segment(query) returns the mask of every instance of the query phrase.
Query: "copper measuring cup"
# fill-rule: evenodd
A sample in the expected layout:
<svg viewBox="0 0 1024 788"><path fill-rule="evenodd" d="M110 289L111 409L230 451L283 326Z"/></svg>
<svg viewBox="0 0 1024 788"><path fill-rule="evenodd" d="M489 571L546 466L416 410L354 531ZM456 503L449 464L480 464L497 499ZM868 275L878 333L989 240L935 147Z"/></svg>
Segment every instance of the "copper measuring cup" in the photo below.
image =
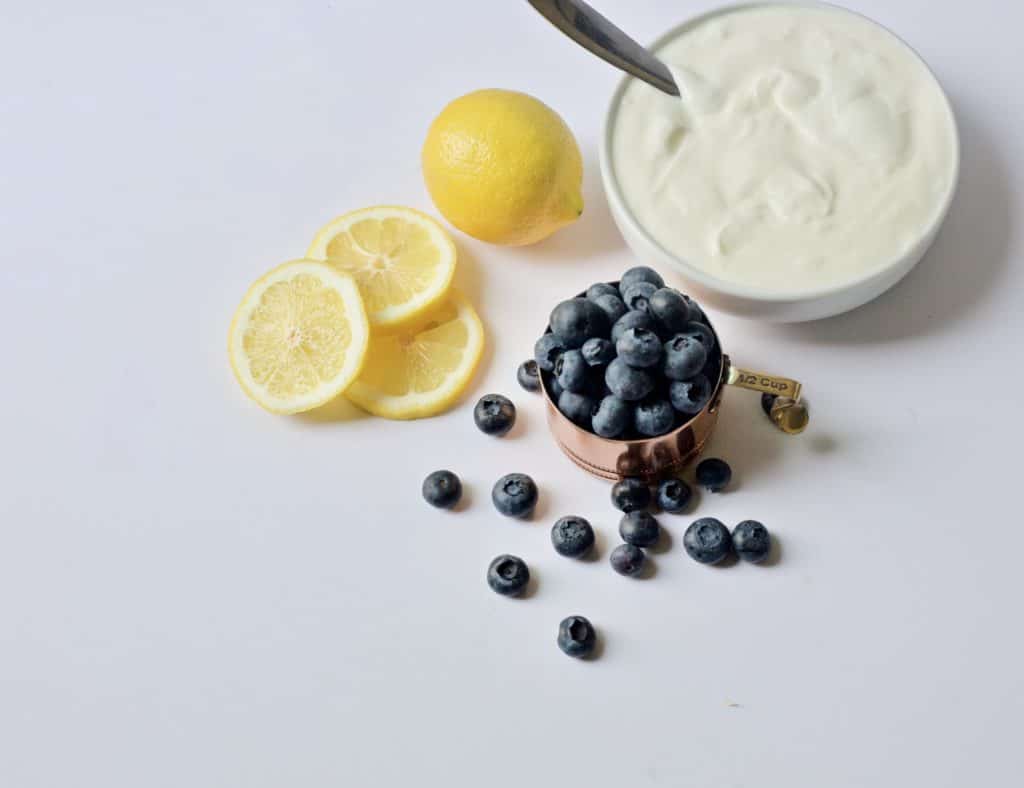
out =
<svg viewBox="0 0 1024 788"><path fill-rule="evenodd" d="M700 453L717 424L724 387L728 384L776 396L769 415L773 423L786 434L798 434L806 428L809 414L801 398L801 384L795 380L751 371L733 365L728 355L720 353L719 371L712 396L706 406L697 414L670 432L658 437L626 440L603 438L576 425L560 412L550 393L551 373L541 372L541 380L550 431L561 449L575 464L595 476L613 481L630 476L651 480L672 474L692 462ZM708 320L708 326L715 335L717 347L722 348L717 333Z"/></svg>

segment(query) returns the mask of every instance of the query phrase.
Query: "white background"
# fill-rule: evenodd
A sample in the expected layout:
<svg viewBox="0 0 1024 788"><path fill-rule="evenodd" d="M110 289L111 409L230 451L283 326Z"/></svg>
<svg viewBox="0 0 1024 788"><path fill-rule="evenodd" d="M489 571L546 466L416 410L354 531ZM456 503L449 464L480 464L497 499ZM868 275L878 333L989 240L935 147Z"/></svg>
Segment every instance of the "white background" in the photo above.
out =
<svg viewBox="0 0 1024 788"><path fill-rule="evenodd" d="M679 544L689 517L663 517L675 542L647 581L620 578L606 565L617 522L605 484L576 471L547 438L540 401L517 388L514 375L554 301L634 264L612 224L600 189L595 146L616 73L561 38L522 1L488 2L4 2L0 14L0 327L2 331L0 538L0 784L6 788L257 788L351 786L927 786L1019 786L1024 695L1020 566L1024 553L1021 507L1021 173L1023 165L1019 7L1002 1L850 0L912 42L933 66L958 111L964 149L960 191L937 245L915 272L888 295L850 315L798 327L766 327L713 315L736 361L805 381L814 424L800 439L774 432L750 393L730 390L713 452L734 464L735 489L697 508L726 522L762 518L782 544L775 566L707 568L690 561ZM384 201L432 209L420 178L418 151L430 119L452 97L491 85L524 90L550 102L575 130L586 159L585 217L539 247L505 251L457 235L460 280L488 326L489 350L466 402L443 418L391 424L341 407L311 417L275 418L244 399L229 371L224 346L230 315L251 279L302 252L318 226L337 213ZM602 0L600 9L646 41L707 2ZM525 525L498 517L488 501L491 482L508 471L530 472L542 488L538 519ZM580 564L556 556L547 540L550 522L567 512L588 516L600 531L600 561ZM484 585L486 563L501 551L523 555L539 580L531 599L505 600ZM506 392L519 404L519 425L504 441L475 431L470 402L486 391ZM589 615L604 639L601 658L580 664L555 647L556 623L570 612ZM434 512L419 499L421 477L440 466L459 471L469 489L466 511Z"/></svg>

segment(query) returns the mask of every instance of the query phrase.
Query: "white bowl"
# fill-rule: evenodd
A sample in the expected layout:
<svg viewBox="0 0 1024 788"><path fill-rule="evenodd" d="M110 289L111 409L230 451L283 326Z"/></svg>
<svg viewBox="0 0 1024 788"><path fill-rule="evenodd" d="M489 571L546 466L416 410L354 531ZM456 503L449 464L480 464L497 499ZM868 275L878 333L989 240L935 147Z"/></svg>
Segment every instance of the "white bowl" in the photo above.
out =
<svg viewBox="0 0 1024 788"><path fill-rule="evenodd" d="M627 244L641 262L674 270L682 278L691 294L712 307L741 317L781 323L809 321L840 314L871 301L895 285L919 262L933 242L950 208L959 178L960 158L960 143L954 115L950 106L954 140L954 168L952 184L944 203L932 224L906 253L861 278L819 290L788 293L770 292L724 280L707 273L661 245L636 219L625 202L612 165L612 145L613 131L624 91L633 78L627 76L621 81L613 95L606 117L600 150L600 165L603 183L612 215ZM826 2L779 0L779 2L742 2L721 7L692 18L666 32L649 46L653 52L680 34L712 17L739 9L762 6L784 6L837 8L852 14L858 13ZM904 41L904 46L934 75L920 56ZM936 79L936 84L949 107L949 99ZM883 29L888 29L868 17L864 17Z"/></svg>

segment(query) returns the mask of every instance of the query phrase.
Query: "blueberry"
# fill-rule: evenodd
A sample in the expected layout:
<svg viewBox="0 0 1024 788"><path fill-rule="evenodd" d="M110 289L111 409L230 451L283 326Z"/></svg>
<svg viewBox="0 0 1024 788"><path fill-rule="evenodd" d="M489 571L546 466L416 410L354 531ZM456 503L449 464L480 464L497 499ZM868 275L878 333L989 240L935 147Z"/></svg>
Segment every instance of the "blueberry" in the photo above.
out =
<svg viewBox="0 0 1024 788"><path fill-rule="evenodd" d="M651 501L651 492L646 482L639 478L627 477L614 484L611 490L611 500L614 507L626 513L647 509Z"/></svg>
<svg viewBox="0 0 1024 788"><path fill-rule="evenodd" d="M493 559L488 568L487 575L487 583L496 593L506 596L519 596L525 589L529 581L530 573L526 564L520 557L504 554Z"/></svg>
<svg viewBox="0 0 1024 788"><path fill-rule="evenodd" d="M651 295L648 301L648 310L671 335L683 331L691 319L690 304L682 294L672 288L661 288Z"/></svg>
<svg viewBox="0 0 1024 788"><path fill-rule="evenodd" d="M447 470L441 470L430 473L422 482L422 496L430 504L438 508L451 509L458 503L462 494L462 485L457 475Z"/></svg>
<svg viewBox="0 0 1024 788"><path fill-rule="evenodd" d="M638 510L624 514L620 521L619 528L620 535L625 543L639 547L651 547L657 543L660 535L660 528L656 519L647 511Z"/></svg>
<svg viewBox="0 0 1024 788"><path fill-rule="evenodd" d="M688 334L677 334L664 344L664 360L662 366L663 373L667 378L679 381L688 380L699 374L704 367L707 360L707 348L695 337Z"/></svg>
<svg viewBox="0 0 1024 788"><path fill-rule="evenodd" d="M565 618L560 624L557 639L558 646L566 655L577 658L584 658L591 654L596 644L596 636L593 626L585 617L575 615Z"/></svg>
<svg viewBox="0 0 1024 788"><path fill-rule="evenodd" d="M618 298L620 294L618 288L610 283L599 282L590 286L586 291L585 296L588 300L595 301L601 296L606 295L610 295Z"/></svg>
<svg viewBox="0 0 1024 788"><path fill-rule="evenodd" d="M657 328L655 319L650 314L645 311L640 310L628 311L616 321L612 327L610 336L613 343L617 343L618 339L628 330L634 328L644 328L653 331Z"/></svg>
<svg viewBox="0 0 1024 788"><path fill-rule="evenodd" d="M543 383L546 387L552 400L557 404L560 397L564 390L555 377L549 373L546 377L542 378Z"/></svg>
<svg viewBox="0 0 1024 788"><path fill-rule="evenodd" d="M619 286L620 290L624 292L630 285L640 282L646 282L651 284L658 288L664 287L664 281L658 273L649 267L642 266L638 266L628 270L621 276Z"/></svg>
<svg viewBox="0 0 1024 788"><path fill-rule="evenodd" d="M593 528L586 519L576 516L567 516L559 519L553 526L551 532L551 540L555 550L561 555L575 558L582 557L593 547L595 540Z"/></svg>
<svg viewBox="0 0 1024 788"><path fill-rule="evenodd" d="M692 416L700 412L710 400L713 392L710 382L706 376L700 374L688 381L673 381L669 388L669 395L673 407L681 413Z"/></svg>
<svg viewBox="0 0 1024 788"><path fill-rule="evenodd" d="M770 394L766 392L761 394L761 407L766 415L771 416L771 409L778 395Z"/></svg>
<svg viewBox="0 0 1024 788"><path fill-rule="evenodd" d="M587 365L580 350L568 350L560 356L556 362L553 372L564 390L580 393L584 390L587 380Z"/></svg>
<svg viewBox="0 0 1024 788"><path fill-rule="evenodd" d="M527 475L519 473L513 473L501 477L492 488L492 500L499 513L510 517L525 518L531 515L536 504L538 496L537 488L533 480Z"/></svg>
<svg viewBox="0 0 1024 788"><path fill-rule="evenodd" d="M598 409L592 416L592 429L598 435L605 438L616 438L623 434L633 422L633 406L621 399L613 395L608 395L601 400Z"/></svg>
<svg viewBox="0 0 1024 788"><path fill-rule="evenodd" d="M477 427L486 434L494 436L503 436L512 428L516 419L516 410L514 404L507 398L499 394L489 394L480 398L474 409L474 419Z"/></svg>
<svg viewBox="0 0 1024 788"><path fill-rule="evenodd" d="M592 302L583 298L574 298L560 303L553 310L550 317L550 326L553 333L570 349L579 348L589 337L604 336L608 334L610 322L608 317L602 309Z"/></svg>
<svg viewBox="0 0 1024 788"><path fill-rule="evenodd" d="M647 282L638 282L622 290L623 300L627 307L631 310L638 310L650 313L650 299L658 289L655 285Z"/></svg>
<svg viewBox="0 0 1024 788"><path fill-rule="evenodd" d="M684 293L683 298L686 302L686 307L690 313L690 320L694 322L706 322L705 314L698 303Z"/></svg>
<svg viewBox="0 0 1024 788"><path fill-rule="evenodd" d="M730 466L723 460L716 458L709 458L700 462L696 469L696 481L711 492L720 492L729 484L732 474Z"/></svg>
<svg viewBox="0 0 1024 788"><path fill-rule="evenodd" d="M605 365L611 362L615 358L616 352L615 346L607 339L601 338L591 338L585 342L580 351L587 365L592 367Z"/></svg>
<svg viewBox="0 0 1024 788"><path fill-rule="evenodd" d="M655 397L651 397L641 401L636 407L634 418L634 425L640 434L651 437L659 436L671 431L675 423L675 413L669 401Z"/></svg>
<svg viewBox="0 0 1024 788"><path fill-rule="evenodd" d="M655 384L653 378L646 371L631 367L620 358L616 358L608 366L605 372L605 382L610 392L621 399L629 401L641 400L653 390Z"/></svg>
<svg viewBox="0 0 1024 788"><path fill-rule="evenodd" d="M657 334L650 330L642 327L626 329L616 342L615 348L620 359L630 366L638 368L645 368L654 366L662 359L663 345Z"/></svg>
<svg viewBox="0 0 1024 788"><path fill-rule="evenodd" d="M685 509L692 497L692 491L689 485L680 479L670 478L662 481L657 488L657 501L659 506L663 511L671 513L679 513Z"/></svg>
<svg viewBox="0 0 1024 788"><path fill-rule="evenodd" d="M623 544L616 547L610 554L610 562L613 568L617 573L628 576L635 576L642 570L645 558L645 554L641 548L631 544Z"/></svg>
<svg viewBox="0 0 1024 788"><path fill-rule="evenodd" d="M552 333L547 333L537 340L534 350L536 364L540 369L548 372L552 371L557 360L560 356L567 348L563 341Z"/></svg>
<svg viewBox="0 0 1024 788"><path fill-rule="evenodd" d="M593 417L599 406L595 399L586 395L567 391L563 391L559 397L557 404L560 412L580 427L590 431Z"/></svg>
<svg viewBox="0 0 1024 788"><path fill-rule="evenodd" d="M690 321L681 333L695 338L704 346L709 355L714 349L716 345L715 335L709 327L703 323L698 321Z"/></svg>
<svg viewBox="0 0 1024 788"><path fill-rule="evenodd" d="M621 317L628 312L628 308L618 295L605 294L598 297L592 301L597 306L605 313L609 320L609 324L613 324Z"/></svg>
<svg viewBox="0 0 1024 788"><path fill-rule="evenodd" d="M737 524L732 533L732 541L734 549L741 559L754 563L763 562L768 556L771 549L771 537L764 525L757 521L747 520Z"/></svg>
<svg viewBox="0 0 1024 788"><path fill-rule="evenodd" d="M540 383L539 372L537 363L534 359L530 359L521 363L517 370L517 381L524 390L532 392L537 392L540 388Z"/></svg>
<svg viewBox="0 0 1024 788"><path fill-rule="evenodd" d="M686 530L683 540L684 548L691 558L701 563L710 564L719 563L729 552L732 544L729 532L722 522L714 518L702 518L692 523Z"/></svg>

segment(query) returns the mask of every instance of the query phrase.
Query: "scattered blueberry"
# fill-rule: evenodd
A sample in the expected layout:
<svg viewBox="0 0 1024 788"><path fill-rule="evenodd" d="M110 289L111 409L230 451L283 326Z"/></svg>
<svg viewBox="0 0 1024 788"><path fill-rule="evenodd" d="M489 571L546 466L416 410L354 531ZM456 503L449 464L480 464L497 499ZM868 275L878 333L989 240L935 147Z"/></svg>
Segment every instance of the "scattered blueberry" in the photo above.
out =
<svg viewBox="0 0 1024 788"><path fill-rule="evenodd" d="M677 334L664 344L664 361L662 367L663 374L669 379L679 381L689 380L701 372L707 360L707 350L699 339L691 335L685 334Z"/></svg>
<svg viewBox="0 0 1024 788"><path fill-rule="evenodd" d="M729 484L732 474L730 466L723 460L716 458L710 458L702 461L697 465L696 474L697 483L711 492L720 492Z"/></svg>
<svg viewBox="0 0 1024 788"><path fill-rule="evenodd" d="M590 286L586 291L585 296L588 300L595 301L601 296L605 295L609 295L619 298L619 291L617 287L611 284L603 282L599 282Z"/></svg>
<svg viewBox="0 0 1024 788"><path fill-rule="evenodd" d="M539 338L535 345L534 351L536 364L541 369L549 372L553 370L556 362L560 356L567 348L564 342L553 333L548 333Z"/></svg>
<svg viewBox="0 0 1024 788"><path fill-rule="evenodd" d="M734 549L740 558L746 561L757 563L764 561L769 555L771 548L771 537L764 525L757 521L747 520L737 524L732 533L732 541Z"/></svg>
<svg viewBox="0 0 1024 788"><path fill-rule="evenodd" d="M462 495L462 487L461 482L457 475L447 470L441 470L430 473L424 480L422 486L422 496L430 504L438 508L450 509L456 506Z"/></svg>
<svg viewBox="0 0 1024 788"><path fill-rule="evenodd" d="M585 342L580 351L587 365L592 367L599 366L603 366L611 362L616 357L616 351L615 347L608 339L602 338L591 338Z"/></svg>
<svg viewBox="0 0 1024 788"><path fill-rule="evenodd" d="M623 400L632 401L641 400L653 390L655 384L653 378L646 371L631 367L620 358L616 358L608 366L605 373L605 382L611 393Z"/></svg>
<svg viewBox="0 0 1024 788"><path fill-rule="evenodd" d="M582 557L593 547L595 540L595 535L592 527L586 519L576 516L565 516L556 521L551 530L551 539L555 550L561 555L575 558Z"/></svg>
<svg viewBox="0 0 1024 788"><path fill-rule="evenodd" d="M650 313L651 311L649 304L651 298L658 289L654 284L647 282L639 282L622 289L622 297L627 307L631 310L638 310Z"/></svg>
<svg viewBox="0 0 1024 788"><path fill-rule="evenodd" d="M610 562L613 568L617 573L628 576L635 576L642 570L645 558L645 554L641 548L631 544L623 544L616 547L610 554Z"/></svg>
<svg viewBox="0 0 1024 788"><path fill-rule="evenodd" d="M762 393L761 398L761 407L766 415L771 416L771 409L777 397L777 395L766 393Z"/></svg>
<svg viewBox="0 0 1024 788"><path fill-rule="evenodd" d="M517 370L517 381L525 391L536 392L540 389L540 382L538 366L536 360L531 359L521 363Z"/></svg>
<svg viewBox="0 0 1024 788"><path fill-rule="evenodd" d="M713 392L710 382L706 376L700 374L688 381L673 381L669 388L669 395L673 407L681 413L692 416L700 412L710 400Z"/></svg>
<svg viewBox="0 0 1024 788"><path fill-rule="evenodd" d="M553 373L564 390L579 393L583 392L587 383L587 365L580 350L567 350L557 359Z"/></svg>
<svg viewBox="0 0 1024 788"><path fill-rule="evenodd" d="M584 658L591 654L596 644L596 635L592 625L585 617L575 615L565 618L560 624L557 639L558 646L567 655L576 658Z"/></svg>
<svg viewBox="0 0 1024 788"><path fill-rule="evenodd" d="M628 513L647 509L651 501L651 493L649 487L641 478L627 477L614 484L611 490L611 499L613 506L623 512Z"/></svg>
<svg viewBox="0 0 1024 788"><path fill-rule="evenodd" d="M607 316L611 325L621 317L628 312L628 309L618 294L613 295L609 294L605 294L593 299L593 303L599 307Z"/></svg>
<svg viewBox="0 0 1024 788"><path fill-rule="evenodd" d="M648 282L658 288L664 287L664 281L658 273L649 267L643 266L637 266L626 271L621 277L619 285L620 290L624 291L630 286L639 282Z"/></svg>
<svg viewBox="0 0 1024 788"><path fill-rule="evenodd" d="M526 564L520 557L504 554L493 559L488 568L487 575L487 583L496 593L506 596L518 596L524 591L529 581L530 573Z"/></svg>
<svg viewBox="0 0 1024 788"><path fill-rule="evenodd" d="M672 430L675 423L675 413L669 401L655 397L649 397L638 403L635 410L634 423L637 431L643 435L650 437L660 436Z"/></svg>
<svg viewBox="0 0 1024 788"><path fill-rule="evenodd" d="M729 552L732 544L729 532L722 522L714 518L702 518L692 523L686 530L683 540L684 547L689 555L698 562L708 564L715 564L722 560Z"/></svg>
<svg viewBox="0 0 1024 788"><path fill-rule="evenodd" d="M610 336L613 343L617 343L620 337L628 330L634 328L645 328L654 332L657 328L655 320L647 311L637 310L627 312L614 323L612 327Z"/></svg>
<svg viewBox="0 0 1024 788"><path fill-rule="evenodd" d="M659 506L663 511L671 513L680 513L685 509L692 497L692 490L686 482L675 478L670 478L662 481L658 486L656 498Z"/></svg>
<svg viewBox="0 0 1024 788"><path fill-rule="evenodd" d="M519 473L513 473L501 477L492 488L492 500L496 508L501 514L512 517L525 518L530 516L536 504L538 496L537 488L533 480L527 475Z"/></svg>
<svg viewBox="0 0 1024 788"><path fill-rule="evenodd" d="M691 318L690 304L682 294L672 288L661 288L651 295L648 301L648 310L659 322L671 336L684 330Z"/></svg>
<svg viewBox="0 0 1024 788"><path fill-rule="evenodd" d="M603 310L591 301L584 298L574 298L562 302L555 307L550 316L550 326L553 333L570 349L578 348L590 337L608 335L609 319Z"/></svg>
<svg viewBox="0 0 1024 788"><path fill-rule="evenodd" d="M639 547L651 547L657 543L660 535L660 528L656 519L648 511L638 510L624 514L620 521L619 533L625 543Z"/></svg>
<svg viewBox="0 0 1024 788"><path fill-rule="evenodd" d="M477 427L486 434L494 436L503 436L512 428L516 419L516 410L514 405L508 398L498 394L488 394L479 399L474 409L474 419Z"/></svg>
<svg viewBox="0 0 1024 788"><path fill-rule="evenodd" d="M559 397L557 403L559 411L577 425L587 430L591 429L593 416L599 407L597 401L589 396L568 391L564 391Z"/></svg>
<svg viewBox="0 0 1024 788"><path fill-rule="evenodd" d="M598 435L605 438L616 438L623 434L633 422L633 405L613 395L608 395L602 399L597 410L592 417L592 429Z"/></svg>
<svg viewBox="0 0 1024 788"><path fill-rule="evenodd" d="M701 322L695 321L690 321L681 333L694 337L704 346L708 354L712 352L716 345L715 335L708 326Z"/></svg>
<svg viewBox="0 0 1024 788"><path fill-rule="evenodd" d="M663 349L662 342L656 333L651 330L636 326L623 332L617 341L615 347L619 358L627 364L636 368L645 368L654 366L661 360Z"/></svg>

